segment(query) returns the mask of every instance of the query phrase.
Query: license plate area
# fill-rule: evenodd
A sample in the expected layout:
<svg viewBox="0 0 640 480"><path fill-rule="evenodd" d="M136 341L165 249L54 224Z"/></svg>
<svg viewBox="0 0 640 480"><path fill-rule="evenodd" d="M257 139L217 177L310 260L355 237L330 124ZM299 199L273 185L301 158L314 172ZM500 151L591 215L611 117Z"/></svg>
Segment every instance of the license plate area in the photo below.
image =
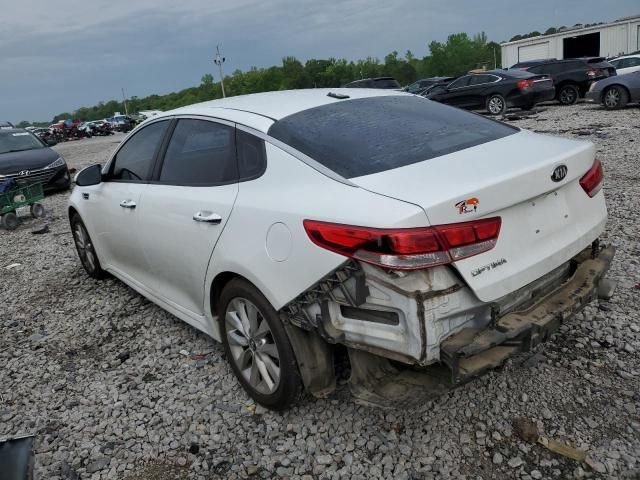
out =
<svg viewBox="0 0 640 480"><path fill-rule="evenodd" d="M526 216L526 225L529 230L528 232L535 239L547 237L564 228L570 221L570 213L564 192L561 190L556 190L536 198L530 201L528 206L525 210Z"/></svg>

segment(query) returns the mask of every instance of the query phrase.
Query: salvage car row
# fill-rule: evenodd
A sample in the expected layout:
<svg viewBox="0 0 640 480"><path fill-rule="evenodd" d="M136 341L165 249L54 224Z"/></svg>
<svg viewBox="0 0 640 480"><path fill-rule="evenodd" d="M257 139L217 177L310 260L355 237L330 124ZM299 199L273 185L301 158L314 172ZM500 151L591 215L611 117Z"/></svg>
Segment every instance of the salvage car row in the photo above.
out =
<svg viewBox="0 0 640 480"><path fill-rule="evenodd" d="M555 99L563 105L573 105L581 98L598 103L609 109L623 108L626 104L640 100L640 55L629 55L609 62L601 57L579 58L562 60L552 59L535 60L518 63L507 69L498 69L486 71L475 71L459 77L435 77L419 80L408 86L403 90L443 103L469 109L483 109L493 115L503 114L510 106L530 110L535 104ZM360 80L344 85L350 88L372 88L399 89L400 85L392 77Z"/></svg>

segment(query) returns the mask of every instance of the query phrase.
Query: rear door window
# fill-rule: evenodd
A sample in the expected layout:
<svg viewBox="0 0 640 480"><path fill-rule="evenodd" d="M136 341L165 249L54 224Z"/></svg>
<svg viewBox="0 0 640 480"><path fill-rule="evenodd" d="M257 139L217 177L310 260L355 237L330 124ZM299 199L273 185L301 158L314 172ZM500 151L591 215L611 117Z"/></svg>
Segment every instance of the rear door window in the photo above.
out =
<svg viewBox="0 0 640 480"><path fill-rule="evenodd" d="M111 169L110 180L133 182L144 182L150 179L151 173L156 155L159 149L170 122L168 119L150 124L136 133L120 148L115 157Z"/></svg>
<svg viewBox="0 0 640 480"><path fill-rule="evenodd" d="M464 87L468 85L470 81L470 77L469 76L465 76L456 80L452 83L450 84L448 88L452 89Z"/></svg>
<svg viewBox="0 0 640 480"><path fill-rule="evenodd" d="M209 186L226 184L236 182L238 178L238 172L235 147L235 127L203 120L191 119L180 119L172 135L165 154L160 173L159 181L164 184L196 186Z"/></svg>
<svg viewBox="0 0 640 480"><path fill-rule="evenodd" d="M486 75L480 74L482 75L477 75L471 76L470 80L469 85L473 86L474 85L479 85L491 83L495 81L499 80L499 77L492 75Z"/></svg>
<svg viewBox="0 0 640 480"><path fill-rule="evenodd" d="M492 141L516 133L518 129L486 118L416 96L391 95L341 101L302 111L281 119L270 127L268 134L299 151L345 178L352 178L384 171L420 162Z"/></svg>

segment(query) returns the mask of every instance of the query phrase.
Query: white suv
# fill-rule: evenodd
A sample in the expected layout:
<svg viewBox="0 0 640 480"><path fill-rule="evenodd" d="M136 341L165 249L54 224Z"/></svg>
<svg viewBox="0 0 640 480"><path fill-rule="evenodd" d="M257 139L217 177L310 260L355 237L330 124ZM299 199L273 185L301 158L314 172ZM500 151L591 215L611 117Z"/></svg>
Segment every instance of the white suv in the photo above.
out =
<svg viewBox="0 0 640 480"><path fill-rule="evenodd" d="M163 113L142 124L125 139L104 167L96 165L79 172L69 205L70 221L80 259L88 274L97 278L109 272L178 317L223 343L233 370L252 398L270 408L283 409L290 405L304 388L319 397L335 390L334 345L345 345L350 356L352 392L362 401L379 404L400 401L410 389L387 388L402 375L398 365L421 367L439 365L449 371L448 385L464 381L547 338L560 322L589 303L611 261L613 248L601 248L597 242L607 218L602 186L603 174L592 143L538 135L406 93L365 89L315 89L259 94L214 101Z"/></svg>

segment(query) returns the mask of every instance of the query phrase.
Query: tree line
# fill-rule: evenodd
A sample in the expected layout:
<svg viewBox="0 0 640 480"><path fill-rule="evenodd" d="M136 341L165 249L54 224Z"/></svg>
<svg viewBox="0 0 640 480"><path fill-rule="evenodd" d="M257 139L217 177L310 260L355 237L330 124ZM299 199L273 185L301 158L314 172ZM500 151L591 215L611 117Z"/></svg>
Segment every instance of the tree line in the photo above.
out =
<svg viewBox="0 0 640 480"><path fill-rule="evenodd" d="M488 41L484 33L471 36L465 33L457 33L449 36L445 42L432 41L429 45L429 54L423 57L417 57L409 50L402 56L395 51L385 56L383 60L371 57L355 61L334 58L324 59L310 59L303 63L294 57L284 57L280 65L263 68L254 67L246 71L237 70L224 78L225 95L231 96L278 90L309 88L338 87L356 79L384 76L393 76L403 85L407 85L418 79L434 76L457 76L476 68L484 67L490 69L501 65L500 44ZM141 98L133 97L127 99L128 112L145 110L168 110L195 103L221 98L222 94L220 83L214 81L212 74L204 74L199 85L164 95L152 95ZM89 107L82 107L72 112L63 112L53 117L53 122L69 118L76 118L86 121L107 118L117 111L124 112L123 101L111 100Z"/></svg>

